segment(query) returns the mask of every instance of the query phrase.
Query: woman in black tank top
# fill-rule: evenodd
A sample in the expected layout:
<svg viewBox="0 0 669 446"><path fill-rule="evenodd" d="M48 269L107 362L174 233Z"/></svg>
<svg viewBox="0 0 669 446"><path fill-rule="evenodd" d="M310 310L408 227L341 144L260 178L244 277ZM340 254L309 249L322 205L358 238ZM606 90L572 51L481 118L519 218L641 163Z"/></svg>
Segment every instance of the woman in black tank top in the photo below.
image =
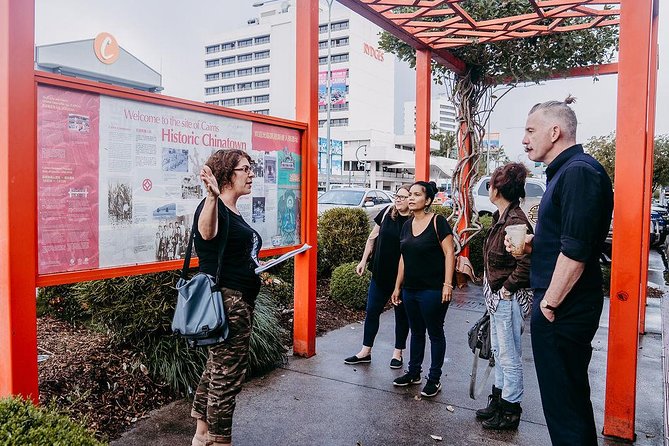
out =
<svg viewBox="0 0 669 446"><path fill-rule="evenodd" d="M441 389L440 381L446 346L443 326L445 317L452 295L453 288L452 281L455 262L452 230L444 217L429 211L437 191L436 183L420 181L410 187L409 208L413 213L413 217L406 222L402 230L400 241L401 254L395 289L392 295L392 301L396 305L403 301L407 313L411 330L410 359L407 373L393 381L394 386L407 386L421 383L422 365L426 341L425 332L429 334L431 346L431 363L427 382L420 394L426 397L436 396Z"/></svg>

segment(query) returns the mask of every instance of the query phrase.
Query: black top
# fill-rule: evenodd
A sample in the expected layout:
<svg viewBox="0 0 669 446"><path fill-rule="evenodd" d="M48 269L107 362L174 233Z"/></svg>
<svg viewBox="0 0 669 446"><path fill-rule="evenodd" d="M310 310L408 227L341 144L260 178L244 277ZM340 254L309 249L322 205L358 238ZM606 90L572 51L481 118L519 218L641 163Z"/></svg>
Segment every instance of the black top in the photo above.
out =
<svg viewBox="0 0 669 446"><path fill-rule="evenodd" d="M385 208L378 213L374 220L376 224L380 226L378 236L376 240L371 269L374 280L378 287L387 292L391 292L394 288L396 280L400 256L400 236L403 225L408 220L409 216L397 215L394 221L391 216L392 210Z"/></svg>
<svg viewBox="0 0 669 446"><path fill-rule="evenodd" d="M245 301L253 305L260 288L260 277L253 272L257 266L258 254L262 245L262 240L259 234L248 225L241 216L236 214L228 208L227 214L230 218L227 244L223 256L220 281L221 286L242 292ZM204 199L198 207L194 217L194 245L199 258L199 271L215 276L218 264L218 250L226 214L223 209L224 203L219 198L218 205L218 233L212 240L204 240L199 233L198 224L200 214L204 205Z"/></svg>
<svg viewBox="0 0 669 446"><path fill-rule="evenodd" d="M400 240L400 248L404 263L404 281L403 288L422 290L426 289L435 290L441 290L445 281L445 258L441 244L444 238L453 233L445 217L435 214L432 218L423 232L415 237L412 232L413 217L407 220L402 229ZM435 231L434 218L436 218L437 233Z"/></svg>
<svg viewBox="0 0 669 446"><path fill-rule="evenodd" d="M584 153L581 145L574 145L557 156L546 169L547 179L547 187L540 204L531 257L531 269L530 280L532 288L545 290L549 286L558 257L560 253L573 260L585 263L585 268L581 276L572 289L572 293L594 290L601 291L602 277L599 261L601 249L609 230L613 206L613 193L610 179L600 163L590 156Z"/></svg>

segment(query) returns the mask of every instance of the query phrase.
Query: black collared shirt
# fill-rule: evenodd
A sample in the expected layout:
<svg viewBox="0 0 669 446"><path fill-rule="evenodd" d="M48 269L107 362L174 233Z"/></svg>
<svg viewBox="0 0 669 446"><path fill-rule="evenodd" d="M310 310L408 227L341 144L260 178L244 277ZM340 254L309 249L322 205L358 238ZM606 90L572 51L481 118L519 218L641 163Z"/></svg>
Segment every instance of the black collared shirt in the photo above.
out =
<svg viewBox="0 0 669 446"><path fill-rule="evenodd" d="M591 156L584 153L581 145L574 145L557 156L546 169L547 187L540 204L531 258L531 268L530 281L533 289L546 289L549 285L560 253L573 260L585 263L585 269L570 294L582 291L601 290L602 278L599 260L602 245L608 233L613 207L613 195L611 182L604 168Z"/></svg>

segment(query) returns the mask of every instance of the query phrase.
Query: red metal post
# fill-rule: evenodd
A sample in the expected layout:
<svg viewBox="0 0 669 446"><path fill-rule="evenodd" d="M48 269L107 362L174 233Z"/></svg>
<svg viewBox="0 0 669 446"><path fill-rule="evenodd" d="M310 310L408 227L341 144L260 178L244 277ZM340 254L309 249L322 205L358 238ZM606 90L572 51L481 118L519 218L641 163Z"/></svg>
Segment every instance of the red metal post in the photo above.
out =
<svg viewBox="0 0 669 446"><path fill-rule="evenodd" d="M648 105L648 117L646 147L646 152L648 155L645 172L645 186L647 191L651 191L654 166L654 146L656 99L657 81L658 59L658 33L659 3L655 1L651 30L649 74L648 96L649 100ZM639 320L639 334L645 334L646 303L647 297L647 286L641 286L641 298ZM644 239L643 252L649 252L650 248L650 220L644 221L643 233ZM641 269L642 277L641 284L646 284L648 277L648 268L649 256L647 255L642 257L642 262ZM649 192L644 198L644 215L650 215L650 211L652 196L652 192Z"/></svg>
<svg viewBox="0 0 669 446"><path fill-rule="evenodd" d="M469 161L462 166L460 189L463 217L459 221L457 229L458 234L466 234L462 231L470 227L471 221L471 213L472 207L469 198L468 192L471 188L471 179L472 163ZM459 131L457 136L459 159L461 160L470 156L472 152L471 132L469 131L467 123L463 120L460 124ZM469 243L461 249L460 255L464 257L469 257ZM464 243L467 238L460 240Z"/></svg>
<svg viewBox="0 0 669 446"><path fill-rule="evenodd" d="M647 144L647 128L650 49L652 0L621 0L619 71L618 86L617 131L614 210L614 224L608 345L604 435L616 437L630 441L634 440L637 363L638 345L639 311L642 287L646 287L642 272L643 257L648 255L647 246L644 246L644 226L637 223L640 214L645 222L651 217L644 210L644 203L638 199L640 192L645 198L650 192L649 184L645 180L646 168L652 154Z"/></svg>
<svg viewBox="0 0 669 446"><path fill-rule="evenodd" d="M34 61L34 1L14 0L0 0L0 397L11 395L22 395L38 402L37 348L35 283L36 273L36 161Z"/></svg>
<svg viewBox="0 0 669 446"><path fill-rule="evenodd" d="M430 118L431 96L431 54L430 50L416 50L416 138L415 161L415 180L429 181L430 177Z"/></svg>
<svg viewBox="0 0 669 446"><path fill-rule="evenodd" d="M301 228L304 242L313 247L309 250L297 256L295 260L294 291L294 354L307 357L315 355L316 321L317 241L317 196L318 180L317 157L318 117L317 105L318 73L318 2L307 0L297 0L296 9L296 120L308 123L308 129L304 132L302 140L302 194L304 210Z"/></svg>

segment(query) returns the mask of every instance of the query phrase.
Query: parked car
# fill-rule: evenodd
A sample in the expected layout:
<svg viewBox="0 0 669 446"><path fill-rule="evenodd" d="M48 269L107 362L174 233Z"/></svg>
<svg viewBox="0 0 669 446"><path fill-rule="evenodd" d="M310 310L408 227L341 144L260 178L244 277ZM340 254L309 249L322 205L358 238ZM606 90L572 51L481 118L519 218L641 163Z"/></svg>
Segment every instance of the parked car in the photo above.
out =
<svg viewBox="0 0 669 446"><path fill-rule="evenodd" d="M521 205L522 210L524 211L533 226L537 224L539 204L546 189L545 181L540 179L532 178L527 178L525 188L526 196ZM490 176L485 176L478 181L473 188L474 204L479 216L488 215L492 215L497 209L493 203L489 200L488 189L488 184L490 180Z"/></svg>
<svg viewBox="0 0 669 446"><path fill-rule="evenodd" d="M393 203L392 195L386 191L376 189L362 188L337 188L326 192L318 198L318 211L319 215L323 212L332 208L345 207L358 207L363 209L368 215L371 221L380 210Z"/></svg>
<svg viewBox="0 0 669 446"><path fill-rule="evenodd" d="M664 207L652 206L650 214L650 230L649 242L651 247L657 247L664 244L668 233L669 233L669 213ZM601 258L604 263L610 263L612 255L613 219L612 220L607 237L605 240L602 250L602 256Z"/></svg>
<svg viewBox="0 0 669 446"><path fill-rule="evenodd" d="M651 211L660 214L659 227L659 236L657 240L657 245L663 245L666 239L669 234L669 211L665 207L657 205L651 205Z"/></svg>

